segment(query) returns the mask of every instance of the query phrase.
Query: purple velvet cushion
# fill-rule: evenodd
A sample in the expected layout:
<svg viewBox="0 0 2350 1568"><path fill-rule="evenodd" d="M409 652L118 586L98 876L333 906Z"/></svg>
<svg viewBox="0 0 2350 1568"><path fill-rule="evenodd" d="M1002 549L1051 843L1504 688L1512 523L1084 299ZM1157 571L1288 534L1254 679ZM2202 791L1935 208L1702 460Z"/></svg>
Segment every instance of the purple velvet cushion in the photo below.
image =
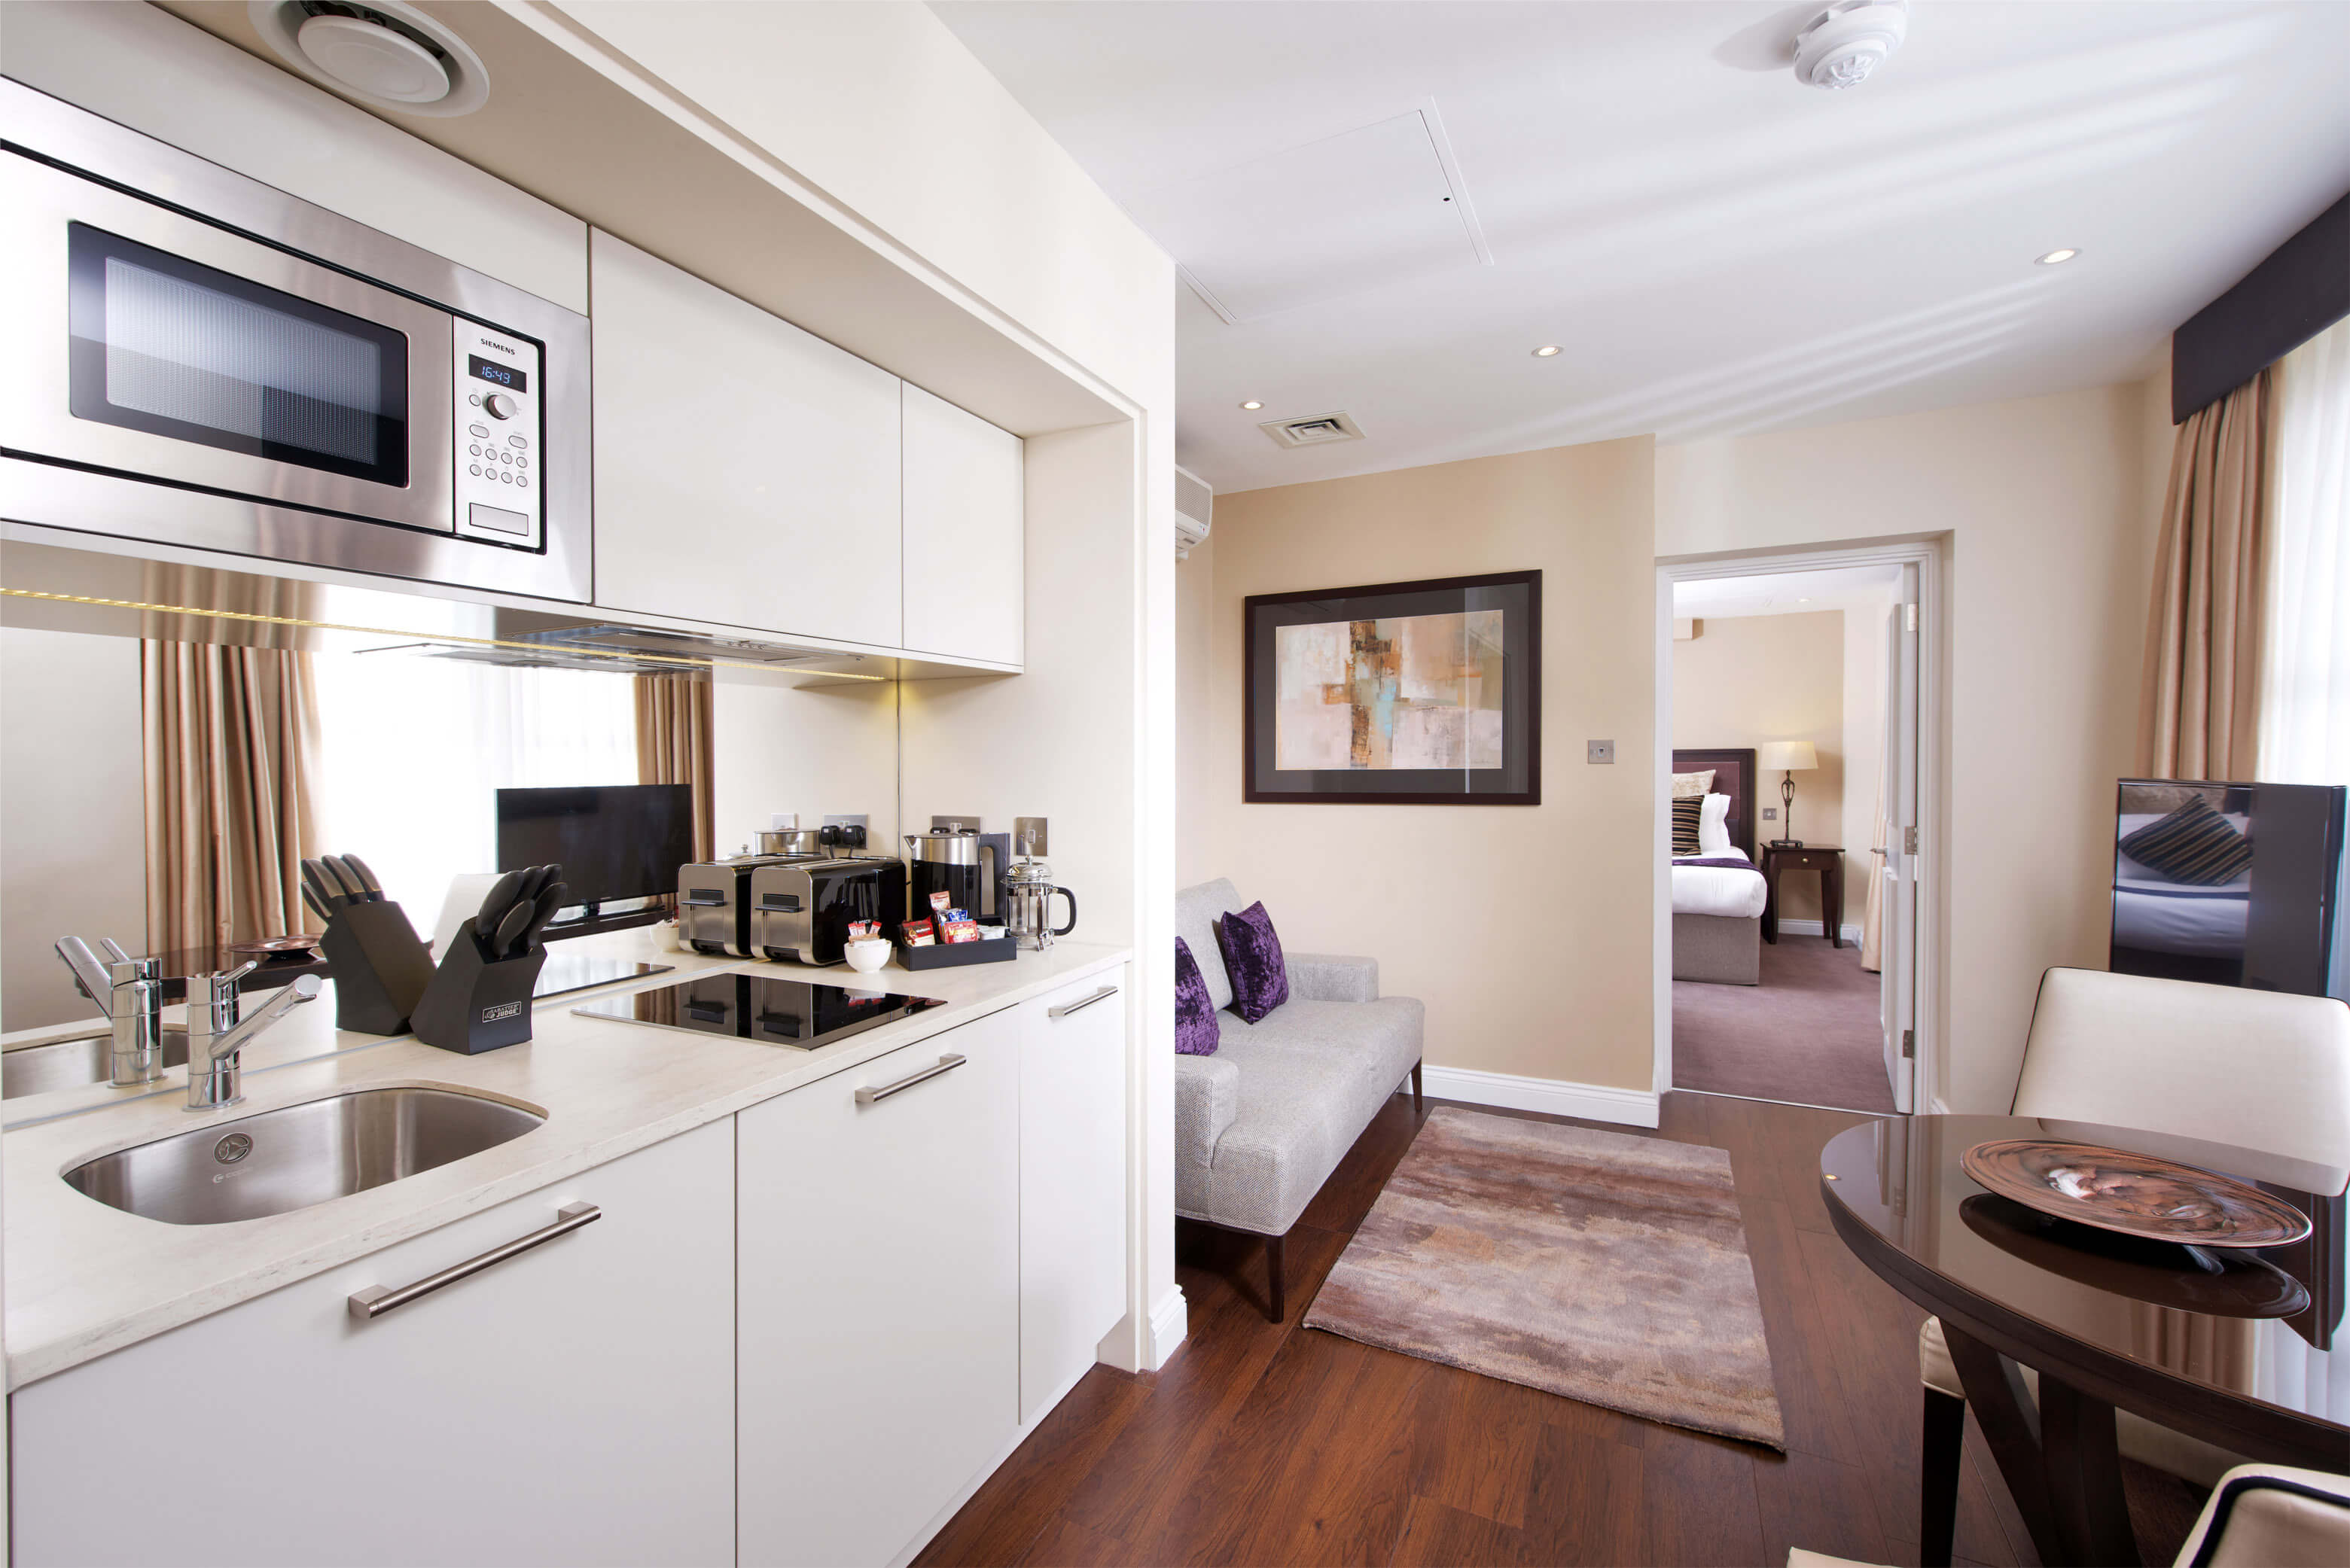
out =
<svg viewBox="0 0 2350 1568"><path fill-rule="evenodd" d="M1176 940L1175 978L1176 983L1176 1013L1175 1049L1180 1054L1213 1055L1220 1043L1220 1024L1217 1012L1199 968L1184 940Z"/></svg>
<svg viewBox="0 0 2350 1568"><path fill-rule="evenodd" d="M1240 912L1221 917L1217 925L1218 939L1234 995L1232 1008L1247 1023L1256 1023L1290 998L1282 946L1261 900Z"/></svg>

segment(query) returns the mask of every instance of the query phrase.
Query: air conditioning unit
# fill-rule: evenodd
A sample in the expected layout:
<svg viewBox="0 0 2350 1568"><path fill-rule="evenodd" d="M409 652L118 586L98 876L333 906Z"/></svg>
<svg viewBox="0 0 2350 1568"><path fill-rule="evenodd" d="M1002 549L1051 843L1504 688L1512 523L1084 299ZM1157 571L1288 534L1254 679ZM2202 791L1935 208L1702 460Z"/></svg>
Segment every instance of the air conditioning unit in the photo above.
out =
<svg viewBox="0 0 2350 1568"><path fill-rule="evenodd" d="M1178 466L1176 470L1176 539L1178 559L1186 559L1193 548L1207 540L1211 529L1212 488L1204 481Z"/></svg>

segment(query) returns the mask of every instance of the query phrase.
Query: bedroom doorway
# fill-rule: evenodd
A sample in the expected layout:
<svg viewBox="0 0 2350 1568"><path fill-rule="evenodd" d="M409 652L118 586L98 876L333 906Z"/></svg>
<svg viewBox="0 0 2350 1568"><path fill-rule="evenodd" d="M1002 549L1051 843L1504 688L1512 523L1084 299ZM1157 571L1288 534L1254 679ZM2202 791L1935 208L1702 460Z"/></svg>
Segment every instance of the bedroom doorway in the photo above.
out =
<svg viewBox="0 0 2350 1568"><path fill-rule="evenodd" d="M1932 1083L1920 956L1930 911L1919 896L1931 726L1926 710L1936 568L1933 545L1910 545L1670 564L1659 567L1659 788L1664 846L1659 903L1658 1086L1886 1114L1918 1109Z"/></svg>

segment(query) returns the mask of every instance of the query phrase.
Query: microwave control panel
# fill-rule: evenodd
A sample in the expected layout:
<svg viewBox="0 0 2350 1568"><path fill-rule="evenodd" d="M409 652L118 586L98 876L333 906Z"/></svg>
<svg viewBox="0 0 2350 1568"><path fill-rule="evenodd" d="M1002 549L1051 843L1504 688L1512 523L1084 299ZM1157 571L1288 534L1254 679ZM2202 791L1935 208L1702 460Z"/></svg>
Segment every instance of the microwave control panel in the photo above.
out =
<svg viewBox="0 0 2350 1568"><path fill-rule="evenodd" d="M453 497L456 535L535 550L543 543L542 361L538 346L460 317L453 321L455 483Z"/></svg>

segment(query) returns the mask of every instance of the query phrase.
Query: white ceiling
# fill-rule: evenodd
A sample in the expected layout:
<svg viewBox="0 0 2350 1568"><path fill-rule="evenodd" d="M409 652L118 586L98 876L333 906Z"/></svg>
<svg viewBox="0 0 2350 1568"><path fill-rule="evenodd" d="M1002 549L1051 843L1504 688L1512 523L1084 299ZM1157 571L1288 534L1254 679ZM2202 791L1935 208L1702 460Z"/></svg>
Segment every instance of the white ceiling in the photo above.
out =
<svg viewBox="0 0 2350 1568"><path fill-rule="evenodd" d="M1673 586L1673 610L1677 618L1719 618L1847 610L1890 605L1902 575L1899 566L1885 565L1676 581Z"/></svg>
<svg viewBox="0 0 2350 1568"><path fill-rule="evenodd" d="M1804 88L1778 60L1813 5L1162 0L1084 4L933 0L933 9L1066 148L1226 306L1222 316L1188 290L1180 297L1180 460L1226 492L1650 431L1679 441L2104 384L2156 370L2168 333L2350 186L2350 4L1917 0L1906 47L1871 82L1844 93ZM1258 421L1347 410L1367 439L1321 449L1279 449ZM2033 257L2061 245L2083 252L2064 267L2033 267ZM1429 217L1448 192L1466 213Z"/></svg>

